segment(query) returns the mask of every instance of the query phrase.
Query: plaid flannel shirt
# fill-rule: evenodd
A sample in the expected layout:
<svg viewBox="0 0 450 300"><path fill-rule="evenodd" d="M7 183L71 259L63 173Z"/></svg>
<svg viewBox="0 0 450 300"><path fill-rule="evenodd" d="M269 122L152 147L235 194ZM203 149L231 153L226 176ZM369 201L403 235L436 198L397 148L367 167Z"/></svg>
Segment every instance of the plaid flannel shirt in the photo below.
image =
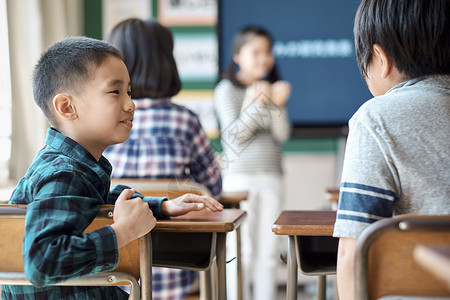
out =
<svg viewBox="0 0 450 300"><path fill-rule="evenodd" d="M117 287L65 287L51 286L56 283L114 269L118 261L118 249L115 233L111 227L107 226L89 233L83 232L96 216L101 204L113 204L125 186L117 186L110 192L110 181L111 165L104 156L97 162L94 158L84 147L50 127L47 133L46 145L38 154L26 174L19 182L10 200L10 204L28 204L25 226L25 234L23 248L23 255L26 275L35 286L19 286L3 285L1 299L127 299L128 295ZM164 198L143 197L153 212L156 218L164 218L161 213L160 206ZM137 192L133 197L143 196Z"/></svg>

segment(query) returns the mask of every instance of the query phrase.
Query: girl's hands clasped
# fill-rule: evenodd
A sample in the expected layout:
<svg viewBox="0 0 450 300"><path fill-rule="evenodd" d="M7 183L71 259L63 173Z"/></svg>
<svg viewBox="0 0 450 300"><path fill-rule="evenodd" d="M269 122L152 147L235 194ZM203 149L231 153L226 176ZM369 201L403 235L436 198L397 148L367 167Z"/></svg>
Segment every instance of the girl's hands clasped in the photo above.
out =
<svg viewBox="0 0 450 300"><path fill-rule="evenodd" d="M291 91L291 87L289 83L285 81L277 81L272 84L271 89L271 99L274 105L281 108L285 106L287 101L289 98Z"/></svg>
<svg viewBox="0 0 450 300"><path fill-rule="evenodd" d="M272 84L270 82L261 80L262 81L257 81L250 86L249 88L253 96L252 98L255 99L263 105L267 105L271 104L277 107L283 108L289 98L291 91L291 87L289 83L285 81L277 81Z"/></svg>

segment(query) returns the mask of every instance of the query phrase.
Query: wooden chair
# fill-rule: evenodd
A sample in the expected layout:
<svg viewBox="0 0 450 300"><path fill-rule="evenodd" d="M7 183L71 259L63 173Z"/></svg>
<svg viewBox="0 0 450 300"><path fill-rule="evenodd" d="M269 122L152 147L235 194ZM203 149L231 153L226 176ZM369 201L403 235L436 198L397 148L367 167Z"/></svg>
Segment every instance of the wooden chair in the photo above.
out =
<svg viewBox="0 0 450 300"><path fill-rule="evenodd" d="M414 260L428 273L444 283L450 291L450 244L444 245L425 245L421 244L414 248Z"/></svg>
<svg viewBox="0 0 450 300"><path fill-rule="evenodd" d="M199 183L192 181L187 180L169 179L144 179L125 178L121 179L111 179L111 187L118 184L125 185L133 188L145 196L163 197L167 197L169 199L173 199L183 195L187 193L191 193L193 194L211 196L211 193L207 187Z"/></svg>
<svg viewBox="0 0 450 300"><path fill-rule="evenodd" d="M381 220L374 223L365 230L358 240L356 254L356 299L367 300L378 299L385 296L401 295L405 296L448 297L450 293L445 284L441 283L422 269L413 259L414 248L419 244L450 245L450 215L440 216L423 216L401 215L395 217Z"/></svg>
<svg viewBox="0 0 450 300"><path fill-rule="evenodd" d="M63 286L86 286L109 285L131 285L131 291L129 299L151 299L151 246L150 233L138 239L119 249L119 260L118 265L114 271L101 273L57 284ZM25 218L27 207L26 205L12 205L4 204L0 206L0 285L32 285L25 275L22 254L22 246L25 229ZM113 211L114 205L102 205L97 216L85 232L89 232L112 223ZM138 281L140 278L140 286Z"/></svg>
<svg viewBox="0 0 450 300"><path fill-rule="evenodd" d="M112 179L111 186L122 184L133 188L145 196L164 197L171 199L190 193L200 195L212 196L208 188L204 185L193 181L176 179L140 179L125 178L121 179ZM186 262L162 260L159 256L159 253L166 252L162 249L157 249L155 242L153 252L155 256L153 258L153 265L161 267L180 267L181 263L184 268L192 270L204 270L209 269L213 258L211 256L209 265L205 265L200 268L192 266ZM239 202L246 200L248 195L247 191L240 191L238 192L223 192L220 199L216 199L227 207L236 208L240 207ZM240 227L236 228L237 242L237 264L238 296L238 300L242 300L242 276L241 253L241 238ZM207 295L213 292L206 287L212 284L209 272L201 274L201 283L202 293ZM167 238L165 233L158 236L160 247L164 247L164 238ZM153 236L157 235L159 233L153 233ZM215 243L214 239L212 242Z"/></svg>

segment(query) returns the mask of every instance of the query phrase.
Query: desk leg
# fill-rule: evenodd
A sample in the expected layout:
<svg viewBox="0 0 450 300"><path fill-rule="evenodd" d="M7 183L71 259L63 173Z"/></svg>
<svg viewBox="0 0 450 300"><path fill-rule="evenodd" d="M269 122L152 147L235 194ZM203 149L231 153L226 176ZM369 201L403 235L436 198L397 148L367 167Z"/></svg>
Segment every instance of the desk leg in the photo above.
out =
<svg viewBox="0 0 450 300"><path fill-rule="evenodd" d="M242 275L241 246L241 227L236 228L237 248L237 299L239 300L243 300L243 280Z"/></svg>
<svg viewBox="0 0 450 300"><path fill-rule="evenodd" d="M139 242L140 248L140 268L141 300L152 300L152 245L151 236L149 232L148 234L141 237Z"/></svg>
<svg viewBox="0 0 450 300"><path fill-rule="evenodd" d="M226 233L217 233L217 246L216 251L217 263L218 285L218 296L219 300L227 300L226 279Z"/></svg>
<svg viewBox="0 0 450 300"><path fill-rule="evenodd" d="M200 300L204 300L215 299L215 294L213 294L213 289L214 285L213 281L212 274L214 274L214 261L209 269L204 271L200 271Z"/></svg>
<svg viewBox="0 0 450 300"><path fill-rule="evenodd" d="M298 281L297 276L298 269L297 265L295 249L295 243L294 236L289 236L288 239L288 252L287 263L288 267L287 284L287 291L286 289L287 300L296 300L297 298Z"/></svg>
<svg viewBox="0 0 450 300"><path fill-rule="evenodd" d="M326 275L319 275L317 279L317 299L320 300L326 300Z"/></svg>

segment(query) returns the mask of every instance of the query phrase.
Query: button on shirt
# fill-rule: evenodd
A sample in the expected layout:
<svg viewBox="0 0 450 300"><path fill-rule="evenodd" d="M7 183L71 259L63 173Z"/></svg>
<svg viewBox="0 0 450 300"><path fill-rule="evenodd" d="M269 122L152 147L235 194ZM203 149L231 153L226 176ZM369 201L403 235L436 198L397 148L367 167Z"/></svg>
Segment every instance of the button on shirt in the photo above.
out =
<svg viewBox="0 0 450 300"><path fill-rule="evenodd" d="M118 261L118 250L115 232L109 225L88 233L83 233L95 217L101 204L113 204L125 186L117 186L110 191L110 182L111 166L107 159L102 156L98 162L83 146L50 127L47 132L46 145L38 154L26 174L19 182L10 200L10 204L28 204L25 226L25 234L23 248L23 256L26 276L35 286L21 286L3 285L1 299L127 299L128 295L117 287L60 287L52 285L60 282L115 269ZM133 197L141 197L149 206L156 218L163 218L160 208L164 198L143 197L137 192Z"/></svg>

